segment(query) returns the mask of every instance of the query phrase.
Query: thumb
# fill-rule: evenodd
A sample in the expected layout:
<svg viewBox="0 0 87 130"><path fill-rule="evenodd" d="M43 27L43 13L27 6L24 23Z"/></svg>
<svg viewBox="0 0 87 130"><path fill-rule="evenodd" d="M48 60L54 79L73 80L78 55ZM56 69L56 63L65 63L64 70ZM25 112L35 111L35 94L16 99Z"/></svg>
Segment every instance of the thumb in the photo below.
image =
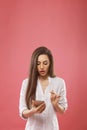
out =
<svg viewBox="0 0 87 130"><path fill-rule="evenodd" d="M32 104L31 102L32 106L34 106L34 102L36 101L32 100Z"/></svg>
<svg viewBox="0 0 87 130"><path fill-rule="evenodd" d="M60 96L57 96L56 99L58 102L60 98Z"/></svg>
<svg viewBox="0 0 87 130"><path fill-rule="evenodd" d="M53 90L49 93L54 94L55 94Z"/></svg>
<svg viewBox="0 0 87 130"><path fill-rule="evenodd" d="M60 98L62 96L58 95L57 94L57 98Z"/></svg>

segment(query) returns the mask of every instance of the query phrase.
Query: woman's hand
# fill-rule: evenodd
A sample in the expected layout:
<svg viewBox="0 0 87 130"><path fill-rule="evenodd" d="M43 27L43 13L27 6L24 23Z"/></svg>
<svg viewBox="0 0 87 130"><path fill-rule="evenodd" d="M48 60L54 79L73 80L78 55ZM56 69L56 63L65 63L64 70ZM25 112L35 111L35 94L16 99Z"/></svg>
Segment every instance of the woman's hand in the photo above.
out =
<svg viewBox="0 0 87 130"><path fill-rule="evenodd" d="M58 95L52 90L51 93L51 97L50 98L53 106L55 106L57 103L58 105L58 103L60 96Z"/></svg>
<svg viewBox="0 0 87 130"><path fill-rule="evenodd" d="M25 109L22 114L23 118L27 119L28 118L34 115L35 114L42 113L46 107L46 105L47 104L43 103L37 107L34 106L34 101L33 99L31 109Z"/></svg>
<svg viewBox="0 0 87 130"><path fill-rule="evenodd" d="M65 109L59 104L58 103L58 102L60 98L59 94L58 96L54 91L51 91L51 98L50 96L51 102L56 112L64 113Z"/></svg>
<svg viewBox="0 0 87 130"><path fill-rule="evenodd" d="M34 102L36 101L32 100L32 106L31 110L35 113L33 114L38 113L42 113L44 110L46 106L45 102L44 102L40 105L37 107L34 105Z"/></svg>

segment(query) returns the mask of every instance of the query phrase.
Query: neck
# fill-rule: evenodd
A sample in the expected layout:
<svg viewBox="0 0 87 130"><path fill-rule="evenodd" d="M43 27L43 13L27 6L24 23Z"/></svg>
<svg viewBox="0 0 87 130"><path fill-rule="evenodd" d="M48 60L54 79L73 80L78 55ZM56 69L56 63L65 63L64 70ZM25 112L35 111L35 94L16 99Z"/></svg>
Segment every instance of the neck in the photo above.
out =
<svg viewBox="0 0 87 130"><path fill-rule="evenodd" d="M48 79L48 75L46 76L39 76L39 79L42 80L47 80Z"/></svg>

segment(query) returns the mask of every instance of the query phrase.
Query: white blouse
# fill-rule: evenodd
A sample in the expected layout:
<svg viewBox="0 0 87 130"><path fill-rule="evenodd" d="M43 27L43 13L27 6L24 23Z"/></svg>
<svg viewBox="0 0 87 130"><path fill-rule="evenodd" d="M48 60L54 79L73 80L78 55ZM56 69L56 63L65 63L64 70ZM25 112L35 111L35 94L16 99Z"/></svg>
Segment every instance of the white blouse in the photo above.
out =
<svg viewBox="0 0 87 130"><path fill-rule="evenodd" d="M36 100L40 100L45 101L46 105L46 106L45 110L41 113L40 114L36 114L28 118L27 121L26 125L25 130L59 130L59 128L58 119L55 111L51 103L50 96L51 94L50 93L52 90L59 95L60 95L60 98L58 103L65 108L65 110L67 109L67 105L66 92L66 88L64 80L62 78L56 77L53 78L49 77L49 84L47 88L46 87L44 94L39 80L38 78L36 93ZM23 110L27 109L27 108L25 100L25 96L28 82L28 79L24 79L22 83L22 87L20 93L19 107L19 111L21 118L23 118L22 115Z"/></svg>

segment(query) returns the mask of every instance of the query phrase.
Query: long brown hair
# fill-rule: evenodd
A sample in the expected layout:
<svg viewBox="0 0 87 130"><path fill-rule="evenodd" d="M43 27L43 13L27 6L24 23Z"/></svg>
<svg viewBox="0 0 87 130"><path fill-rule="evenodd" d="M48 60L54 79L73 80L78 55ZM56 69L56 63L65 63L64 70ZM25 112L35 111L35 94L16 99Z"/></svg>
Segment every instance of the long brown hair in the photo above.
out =
<svg viewBox="0 0 87 130"><path fill-rule="evenodd" d="M51 52L48 48L41 46L43 47L39 47L36 49L35 50L32 55L31 58L30 70L28 84L26 94L26 103L28 108L30 109L32 99L35 100L35 96L37 83L38 75L39 75L37 69L37 64L38 56L42 54L46 54L48 57L50 61L50 64L48 74L50 77L55 77L53 67L53 57Z"/></svg>

